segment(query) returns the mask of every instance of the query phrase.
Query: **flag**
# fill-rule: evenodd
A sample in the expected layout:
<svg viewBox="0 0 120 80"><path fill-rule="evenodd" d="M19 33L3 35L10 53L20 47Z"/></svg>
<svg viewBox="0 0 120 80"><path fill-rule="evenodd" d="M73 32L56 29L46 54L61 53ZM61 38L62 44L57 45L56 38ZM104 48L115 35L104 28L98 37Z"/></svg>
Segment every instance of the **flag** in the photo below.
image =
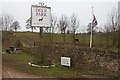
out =
<svg viewBox="0 0 120 80"><path fill-rule="evenodd" d="M95 25L97 25L98 24L96 19L95 15L93 15L93 19L92 23Z"/></svg>

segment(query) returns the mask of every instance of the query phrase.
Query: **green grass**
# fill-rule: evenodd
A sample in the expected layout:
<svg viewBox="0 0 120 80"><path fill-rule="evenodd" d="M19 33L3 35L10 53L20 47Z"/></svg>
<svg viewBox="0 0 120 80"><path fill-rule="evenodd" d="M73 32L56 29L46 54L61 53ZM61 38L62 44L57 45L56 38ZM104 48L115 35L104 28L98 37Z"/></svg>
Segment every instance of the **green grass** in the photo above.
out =
<svg viewBox="0 0 120 80"><path fill-rule="evenodd" d="M40 40L40 38L39 33L35 32L37 33L25 32L15 32L15 33L20 40L27 41L32 41L39 42ZM76 44L84 44L89 45L89 35L76 35L75 37L80 40L80 42L76 42ZM52 42L55 43L64 43L63 36L63 34L53 34ZM72 35L70 34L65 34L66 38L65 36L65 43L73 43ZM43 36L44 36L42 40L44 42L51 42L50 39L51 34L47 33L44 33Z"/></svg>
<svg viewBox="0 0 120 80"><path fill-rule="evenodd" d="M37 33L33 32L35 33L29 32L15 32L16 36L21 40L28 42L31 42L29 41L34 42L32 41L39 42L40 41L50 43L51 42L50 37L51 34L49 33L45 33L43 34L43 38L41 41L40 38L39 33L35 32ZM107 40L105 36L97 35L98 36L93 36L93 46L96 47L112 46L112 42L110 38L108 43L107 45ZM80 42L74 42L77 44L84 46L88 46L89 48L90 36L91 35L75 35L75 39L76 38L80 40ZM64 39L63 36L64 34L53 34L52 42L55 43L64 43ZM65 34L66 37L65 38L65 43L72 44L73 44L73 39L71 34Z"/></svg>
<svg viewBox="0 0 120 80"><path fill-rule="evenodd" d="M45 76L47 75L48 76L53 76L59 78L70 78L81 77L79 76L80 74L79 73L71 68L65 67L62 66L57 64L55 67L43 68L33 67L28 65L28 62L33 62L35 58L33 55L26 53L17 53L13 54L4 54L3 57L3 63L4 63L18 70L33 74Z"/></svg>
<svg viewBox="0 0 120 80"><path fill-rule="evenodd" d="M15 32L15 33L20 40L29 41L37 41L38 42L40 38L39 39L39 34L37 33L25 32Z"/></svg>
<svg viewBox="0 0 120 80"><path fill-rule="evenodd" d="M43 39L40 39L40 36L38 32L33 32L35 33L29 32L13 32L17 35L16 36L18 39L23 41L27 43L32 42L36 42L34 43L40 42L51 43L51 38L50 40L51 34L49 33L44 33L43 36L44 36ZM112 41L110 37L109 38L107 43L107 37L106 36L108 35L104 34L101 34L103 35L94 35L93 38L93 47L99 48L103 48L107 50L107 49L110 50L114 51L115 48L118 52L119 51L115 46L113 47ZM90 35L75 35L75 39L76 38L80 40L80 42L75 42L75 44L82 46L89 47L90 37ZM63 34L53 34L52 43L64 43L63 36ZM66 38L65 36L65 43L68 44L73 44L73 42L72 35L70 34L65 34Z"/></svg>

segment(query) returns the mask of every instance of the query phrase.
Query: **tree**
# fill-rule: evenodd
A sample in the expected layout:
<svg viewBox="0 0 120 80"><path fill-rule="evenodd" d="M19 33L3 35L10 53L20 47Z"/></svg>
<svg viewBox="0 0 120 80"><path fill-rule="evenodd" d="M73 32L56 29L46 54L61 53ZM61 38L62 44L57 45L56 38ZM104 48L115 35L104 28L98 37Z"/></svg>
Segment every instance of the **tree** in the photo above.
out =
<svg viewBox="0 0 120 80"><path fill-rule="evenodd" d="M70 18L70 26L71 30L73 37L72 35L73 41L75 44L75 39L74 41L75 37L75 34L77 30L77 29L79 26L79 22L76 15L74 13Z"/></svg>
<svg viewBox="0 0 120 80"><path fill-rule="evenodd" d="M11 23L12 24L14 19L13 18L10 14L6 13L2 13L0 17L0 22L1 30L6 30L7 32L10 28Z"/></svg>
<svg viewBox="0 0 120 80"><path fill-rule="evenodd" d="M112 45L115 46L116 45L118 40L118 36L116 35L119 35L115 32L117 31L119 27L118 26L118 13L116 8L113 8L109 14L108 15L107 22L109 25L110 31L112 32L111 37L112 41Z"/></svg>
<svg viewBox="0 0 120 80"><path fill-rule="evenodd" d="M57 27L59 29L60 33L65 33L66 29L68 26L68 20L66 15L62 15L58 22Z"/></svg>
<svg viewBox="0 0 120 80"><path fill-rule="evenodd" d="M96 26L95 26L93 22L92 24L90 22L87 26L87 31L89 35L91 32L91 25L92 25L92 32L93 34L97 32Z"/></svg>
<svg viewBox="0 0 120 80"><path fill-rule="evenodd" d="M53 34L55 31L57 27L56 28L57 22L57 17L54 15L52 15L51 18L51 28L48 28L50 27L45 28L45 32L51 32Z"/></svg>
<svg viewBox="0 0 120 80"><path fill-rule="evenodd" d="M69 23L67 16L66 15L62 15L58 22L57 27L59 30L63 35L64 39L64 44L65 42L65 36L66 30L68 26L68 21Z"/></svg>
<svg viewBox="0 0 120 80"><path fill-rule="evenodd" d="M14 29L16 32L18 28L19 30L20 28L20 26L18 21L14 21L10 27L12 28L10 29Z"/></svg>
<svg viewBox="0 0 120 80"><path fill-rule="evenodd" d="M2 27L3 29L3 21L1 16L0 19L0 29L3 30Z"/></svg>
<svg viewBox="0 0 120 80"><path fill-rule="evenodd" d="M118 13L116 8L113 8L109 14L108 12L108 16L107 21L110 25L111 32L112 31L117 31L118 29Z"/></svg>
<svg viewBox="0 0 120 80"><path fill-rule="evenodd" d="M51 28L49 28L49 31L51 31L51 36L49 36L51 43L53 40L53 33L55 32L57 23L57 17L53 15L52 14L51 21Z"/></svg>
<svg viewBox="0 0 120 80"><path fill-rule="evenodd" d="M105 29L106 35L107 45L108 45L110 33L110 27L108 26L110 26L107 22L104 26L104 31Z"/></svg>
<svg viewBox="0 0 120 80"><path fill-rule="evenodd" d="M118 34L120 34L120 0L118 4ZM120 37L118 37L118 48L120 48ZM118 36L120 36L118 35Z"/></svg>
<svg viewBox="0 0 120 80"><path fill-rule="evenodd" d="M120 37L119 37L118 38L118 46L116 47L120 48ZM119 29L118 30L118 37L119 35L120 33L120 25L118 25Z"/></svg>
<svg viewBox="0 0 120 80"><path fill-rule="evenodd" d="M28 20L27 18L26 25L26 29L31 29L32 31L33 33L33 29L37 29L36 28L35 26L31 26L31 18L29 18Z"/></svg>
<svg viewBox="0 0 120 80"><path fill-rule="evenodd" d="M57 19L57 17L56 16L52 15L51 24L51 28L53 34L56 29Z"/></svg>

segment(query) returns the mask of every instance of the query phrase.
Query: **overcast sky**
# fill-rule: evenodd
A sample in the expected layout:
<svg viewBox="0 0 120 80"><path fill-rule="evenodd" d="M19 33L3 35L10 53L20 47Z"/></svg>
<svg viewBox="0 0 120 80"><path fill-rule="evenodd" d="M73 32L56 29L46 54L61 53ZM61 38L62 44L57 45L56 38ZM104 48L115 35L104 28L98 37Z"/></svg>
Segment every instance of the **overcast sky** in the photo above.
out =
<svg viewBox="0 0 120 80"><path fill-rule="evenodd" d="M52 14L57 15L55 16L59 17L63 14L68 16L69 18L74 12L78 17L79 22L80 20L80 25L85 25L86 27L88 23L92 21L92 5L94 8L94 13L97 19L99 25L97 26L101 26L104 25L106 21L107 15L112 9L116 7L117 9L118 1L120 0L90 0L92 1L86 0L43 0L41 1L44 2L47 6L51 7ZM31 5L35 5L42 0L10 0L9 1L7 0L1 0L0 3L0 13L4 12L7 13L8 13L15 17L16 20L19 21L22 28L21 30L24 31L26 31L25 24L26 26L26 21L30 16L30 11ZM78 32L82 32L84 28L85 29L87 28L82 26L80 26L78 30Z"/></svg>

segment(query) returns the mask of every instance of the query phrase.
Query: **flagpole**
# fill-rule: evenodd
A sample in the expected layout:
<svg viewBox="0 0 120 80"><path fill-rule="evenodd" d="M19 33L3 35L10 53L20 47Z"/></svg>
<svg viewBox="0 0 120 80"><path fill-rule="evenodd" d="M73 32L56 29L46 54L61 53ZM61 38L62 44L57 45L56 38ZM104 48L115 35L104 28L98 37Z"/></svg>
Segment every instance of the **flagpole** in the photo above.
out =
<svg viewBox="0 0 120 80"><path fill-rule="evenodd" d="M92 48L92 28L93 24L92 26L93 22L91 22L91 30L90 41L90 48ZM92 7L92 17L93 15L93 5Z"/></svg>

